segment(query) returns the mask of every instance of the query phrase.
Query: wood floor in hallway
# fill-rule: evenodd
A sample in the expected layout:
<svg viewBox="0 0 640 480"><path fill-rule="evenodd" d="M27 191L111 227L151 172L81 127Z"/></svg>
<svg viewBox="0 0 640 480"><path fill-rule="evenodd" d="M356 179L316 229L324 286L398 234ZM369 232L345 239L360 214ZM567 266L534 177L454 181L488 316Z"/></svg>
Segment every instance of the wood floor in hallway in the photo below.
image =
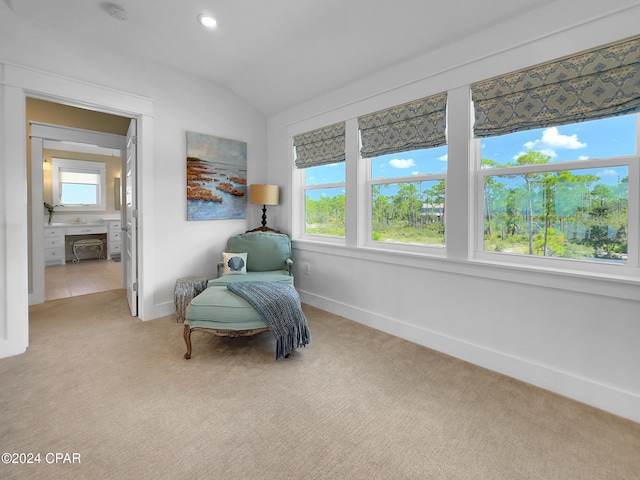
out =
<svg viewBox="0 0 640 480"><path fill-rule="evenodd" d="M109 260L82 260L81 263L49 266L45 267L45 301L76 296L123 288L122 271L122 263Z"/></svg>

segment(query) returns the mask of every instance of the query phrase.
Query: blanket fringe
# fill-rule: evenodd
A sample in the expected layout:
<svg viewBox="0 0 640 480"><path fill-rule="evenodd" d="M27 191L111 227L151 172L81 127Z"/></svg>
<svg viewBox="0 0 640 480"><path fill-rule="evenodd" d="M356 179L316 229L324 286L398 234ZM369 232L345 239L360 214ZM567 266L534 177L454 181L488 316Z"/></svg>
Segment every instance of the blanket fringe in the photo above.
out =
<svg viewBox="0 0 640 480"><path fill-rule="evenodd" d="M301 328L295 328L282 338L277 339L276 346L276 360L286 357L296 350L297 348L304 347L310 342L310 336L309 331L306 325L302 325Z"/></svg>
<svg viewBox="0 0 640 480"><path fill-rule="evenodd" d="M310 335L306 319L302 310L298 293L293 286L276 282L235 282L227 285L228 289L248 301L259 313L276 339L276 360L287 356L297 348L305 346L310 343Z"/></svg>

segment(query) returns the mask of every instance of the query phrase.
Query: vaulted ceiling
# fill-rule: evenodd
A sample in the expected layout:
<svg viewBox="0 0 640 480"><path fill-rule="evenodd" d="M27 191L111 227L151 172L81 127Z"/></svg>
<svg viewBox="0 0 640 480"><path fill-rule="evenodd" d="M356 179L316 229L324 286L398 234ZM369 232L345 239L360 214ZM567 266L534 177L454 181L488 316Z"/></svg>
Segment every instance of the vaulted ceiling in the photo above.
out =
<svg viewBox="0 0 640 480"><path fill-rule="evenodd" d="M529 13L549 7L555 0L493 0L486 2L475 0L147 0L114 0L108 3L97 0L1 0L0 8L6 8L35 24L55 25L61 35L69 35L153 60L226 86L267 116L281 111L421 54L430 52L504 22L521 22L525 29ZM207 30L197 23L196 18L202 11L214 15L219 23L215 30ZM110 3L114 3L126 19L118 19L108 13Z"/></svg>

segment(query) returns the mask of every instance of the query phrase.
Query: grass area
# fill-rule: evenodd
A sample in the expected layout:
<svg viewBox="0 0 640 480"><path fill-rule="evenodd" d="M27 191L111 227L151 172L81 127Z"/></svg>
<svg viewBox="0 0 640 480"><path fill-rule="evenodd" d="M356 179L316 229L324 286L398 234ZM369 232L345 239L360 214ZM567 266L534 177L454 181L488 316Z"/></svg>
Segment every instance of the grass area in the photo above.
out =
<svg viewBox="0 0 640 480"><path fill-rule="evenodd" d="M305 233L309 235L331 236L338 237L345 237L345 227L337 225L329 224L307 224L305 228Z"/></svg>
<svg viewBox="0 0 640 480"><path fill-rule="evenodd" d="M382 242L396 243L417 245L434 246L445 246L444 234L430 229L425 229L406 228L397 230L389 229L382 230L376 229L372 234L372 240Z"/></svg>
<svg viewBox="0 0 640 480"><path fill-rule="evenodd" d="M433 246L444 246L444 227L440 224L431 224L421 228L413 228L409 227L397 228L393 228L389 226L377 227L372 234L372 240L381 242ZM307 224L305 234L313 235L345 237L345 227L333 224Z"/></svg>
<svg viewBox="0 0 640 480"><path fill-rule="evenodd" d="M483 250L487 252L501 252L514 254L529 255L529 249L528 238L525 236L516 236L503 237L497 236L490 237L485 236ZM554 244L547 253L547 256L551 256L561 258L584 259L596 259L593 247L569 242L564 242L560 245ZM542 249L538 245L541 243L538 234L534 238L534 255L542 256ZM554 246L557 251L552 251Z"/></svg>
<svg viewBox="0 0 640 480"><path fill-rule="evenodd" d="M445 246L444 227L438 223L432 223L421 228L403 227L394 228L386 225L377 225L372 234L372 240L378 242L441 247ZM485 236L483 250L487 252L500 252L518 255L529 255L529 245L527 236L517 235L502 237L497 234L491 237ZM598 257L594 251L593 247L565 241L560 244L549 242L547 256L559 258L591 260L601 259L604 257ZM305 234L345 238L345 227L333 224L307 224ZM541 238L537 234L534 238L534 255L542 257ZM612 259L618 261L625 257Z"/></svg>

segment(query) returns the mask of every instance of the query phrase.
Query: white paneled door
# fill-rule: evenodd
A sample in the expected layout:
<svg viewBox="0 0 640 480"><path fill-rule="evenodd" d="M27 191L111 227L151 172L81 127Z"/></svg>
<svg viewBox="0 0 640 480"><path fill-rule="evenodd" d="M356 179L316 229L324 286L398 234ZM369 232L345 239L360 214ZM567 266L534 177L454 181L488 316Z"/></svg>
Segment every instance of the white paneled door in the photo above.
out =
<svg viewBox="0 0 640 480"><path fill-rule="evenodd" d="M124 167L125 172L123 186L125 194L125 204L123 224L124 236L124 255L123 255L125 283L127 293L127 297L132 316L138 316L138 281L137 258L137 219L138 215L136 193L136 155L137 151L136 120L132 119L127 133L125 162Z"/></svg>

